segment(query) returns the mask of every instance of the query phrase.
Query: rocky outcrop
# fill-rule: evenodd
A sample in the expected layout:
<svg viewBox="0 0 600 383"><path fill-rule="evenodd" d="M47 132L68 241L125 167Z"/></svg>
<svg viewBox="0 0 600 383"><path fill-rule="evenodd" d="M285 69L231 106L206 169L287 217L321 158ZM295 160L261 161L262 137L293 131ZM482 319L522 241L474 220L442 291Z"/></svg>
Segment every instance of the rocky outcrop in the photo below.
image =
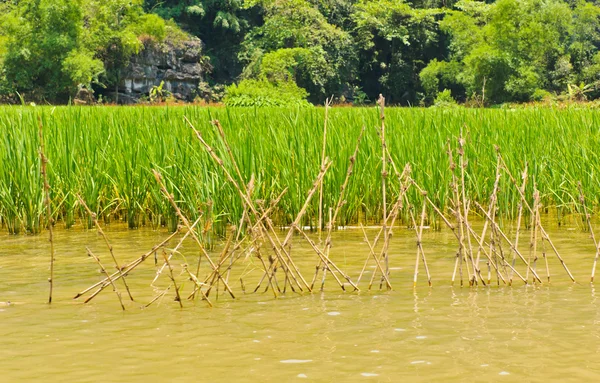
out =
<svg viewBox="0 0 600 383"><path fill-rule="evenodd" d="M198 85L202 81L204 71L200 61L202 54L202 42L196 38L190 38L189 40L175 44L169 43L146 43L144 49L138 54L133 57L129 66L121 73L121 82L119 89L118 101L125 104L138 102L143 97L147 97L152 88L164 82L163 89L167 91L177 99L191 102L198 93Z"/></svg>

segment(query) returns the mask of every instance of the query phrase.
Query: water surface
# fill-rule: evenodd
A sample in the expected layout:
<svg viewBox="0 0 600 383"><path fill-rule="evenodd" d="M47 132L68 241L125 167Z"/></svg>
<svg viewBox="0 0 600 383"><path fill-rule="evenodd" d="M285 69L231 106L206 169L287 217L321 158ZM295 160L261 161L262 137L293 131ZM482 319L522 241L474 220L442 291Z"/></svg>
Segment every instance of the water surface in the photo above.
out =
<svg viewBox="0 0 600 383"><path fill-rule="evenodd" d="M392 291L379 290L379 283L369 292L366 287L374 268L369 264L359 293L344 292L328 277L324 292L297 294L289 291L275 300L271 292L250 294L262 274L257 259L240 260L229 278L237 299L224 295L221 287L218 299L212 292L213 309L202 301L184 301L182 310L174 300L173 290L150 307L141 309L157 292L149 285L156 271L153 256L126 278L136 302L128 301L122 284L118 284L127 309L124 313L110 288L86 305L72 296L102 278L99 268L84 252L88 245L109 269L113 269L102 240L95 231L63 230L56 231L57 254L54 303L47 305L48 247L46 236L0 236L0 302L12 302L0 304L0 375L3 381L89 382L102 380L114 382L163 381L184 382L207 381L330 381L383 382L407 380L412 382L451 381L592 381L600 378L600 304L597 291L588 283L595 248L588 234L574 228L548 230L579 283L572 284L553 255L548 252L553 283L534 286L515 285L471 288L450 285L456 245L450 232L425 232L424 246L433 278L433 288L427 286L422 267L417 288L413 290L412 281L416 251L414 232L405 228L396 231L390 253ZM134 260L168 235L165 231L140 230L132 232L118 226L107 229L120 262ZM358 230L336 232L331 257L355 279L367 255L367 246ZM300 238L295 238L291 253L307 279L312 279L317 257ZM193 287L181 273L181 259L174 261L175 274L185 297ZM188 263L195 265L197 249L187 241L182 252ZM171 283L165 272L155 285L163 289ZM526 233L521 239L523 254L528 252ZM238 277L242 276L247 294L243 294ZM538 261L538 270L543 277L543 261ZM218 245L212 253L215 258L223 245Z"/></svg>

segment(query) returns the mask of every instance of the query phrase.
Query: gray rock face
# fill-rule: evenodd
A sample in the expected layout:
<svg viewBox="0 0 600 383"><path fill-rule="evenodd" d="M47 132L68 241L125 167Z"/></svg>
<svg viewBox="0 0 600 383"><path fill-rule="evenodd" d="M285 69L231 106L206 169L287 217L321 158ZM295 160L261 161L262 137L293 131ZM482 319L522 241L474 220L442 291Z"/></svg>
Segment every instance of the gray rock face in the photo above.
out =
<svg viewBox="0 0 600 383"><path fill-rule="evenodd" d="M119 103L135 103L142 97L148 95L153 86L158 86L164 81L163 89L169 91L177 100L192 101L197 94L199 84L202 80L204 71L200 62L202 51L202 44L200 40L194 37L182 43L175 45L167 43L159 44L149 44L137 55L133 57L130 64L123 72L121 76L122 80L119 89Z"/></svg>

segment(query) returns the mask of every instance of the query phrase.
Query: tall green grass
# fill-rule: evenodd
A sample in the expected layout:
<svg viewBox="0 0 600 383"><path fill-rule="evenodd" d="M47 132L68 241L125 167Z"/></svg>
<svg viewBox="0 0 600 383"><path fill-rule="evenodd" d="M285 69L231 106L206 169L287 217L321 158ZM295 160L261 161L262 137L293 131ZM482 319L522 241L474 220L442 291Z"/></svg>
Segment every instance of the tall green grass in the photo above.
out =
<svg viewBox="0 0 600 383"><path fill-rule="evenodd" d="M205 108L187 107L0 107L0 221L11 232L39 232L43 208L38 149L37 118L41 115L44 126L54 214L68 228L79 219L89 225L86 216L76 204L75 193L81 193L91 209L106 221L123 220L132 228L144 225L167 225L172 229L178 224L174 212L161 194L151 174L153 168L160 171L185 214L194 220L201 214L213 216L221 226L239 220L243 210L238 195L195 138L182 117L187 116L221 155L227 167L231 167L211 120L220 119L245 179L255 176L255 199L270 199L286 187L290 188L280 204L279 224L289 223L301 206L319 168L324 112L323 108L297 109L271 108ZM467 188L469 196L477 201L486 202L493 186L496 162L494 145L499 145L510 169L517 177L527 161L530 174L543 194L543 203L548 209L572 209L577 200L577 182L582 181L588 200L597 205L600 200L600 157L600 112L588 110L527 109L523 110L435 109L406 109L387 108L386 113L386 134L389 148L398 166L411 162L414 177L440 206L444 206L449 198L450 173L446 151L448 139L454 147L461 127L467 137ZM341 224L378 220L381 213L381 182L380 143L377 135L378 111L374 108L333 108L329 114L327 153L334 163L325 180L324 207L335 204L356 139L363 125L367 128L341 216ZM503 176L499 199L501 212L508 215L516 213L517 193ZM317 207L315 202L306 217L305 224L316 224Z"/></svg>

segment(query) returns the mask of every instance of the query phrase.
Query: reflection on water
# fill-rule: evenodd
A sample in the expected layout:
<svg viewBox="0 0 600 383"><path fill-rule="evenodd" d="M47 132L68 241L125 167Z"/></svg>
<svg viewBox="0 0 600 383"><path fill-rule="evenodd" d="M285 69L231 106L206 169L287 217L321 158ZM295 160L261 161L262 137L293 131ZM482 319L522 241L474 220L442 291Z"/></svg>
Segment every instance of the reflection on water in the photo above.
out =
<svg viewBox="0 0 600 383"><path fill-rule="evenodd" d="M332 278L327 280L324 293L301 294L289 293L274 300L272 293L242 294L239 278L242 274L247 291L251 291L262 276L259 263L251 258L236 266L230 280L238 299L233 300L221 291L213 309L200 302L185 301L183 310L174 300L173 289L147 309L141 309L156 293L150 285L157 267L151 257L127 279L136 302L124 301L128 310L122 313L116 296L108 289L87 305L71 299L76 293L102 278L97 265L84 254L87 245L110 266L102 240L92 231L57 231L56 293L52 307L44 303L47 298L48 251L46 237L0 236L0 303L0 381L153 381L290 381L301 379L320 381L488 381L590 381L600 379L600 314L597 292L588 282L595 249L588 235L577 230L561 230L550 233L579 283L572 284L555 257L549 259L553 284L530 286L523 285L470 288L450 285L456 248L448 232L426 232L423 243L433 278L431 289L421 273L417 289L411 288L415 248L414 233L407 229L395 233L390 260L393 289L343 293ZM333 239L332 258L356 279L368 252L360 231L338 232ZM165 237L166 233L147 230L131 231L115 228L108 231L121 263L135 259ZM291 252L304 274L311 277L318 258L297 238ZM185 244L182 253L191 265L198 254L192 242ZM165 272L154 285L164 290L170 282ZM180 260L173 263L175 275L184 283ZM182 288L186 296L193 286L186 281ZM365 274L365 287L371 277Z"/></svg>

